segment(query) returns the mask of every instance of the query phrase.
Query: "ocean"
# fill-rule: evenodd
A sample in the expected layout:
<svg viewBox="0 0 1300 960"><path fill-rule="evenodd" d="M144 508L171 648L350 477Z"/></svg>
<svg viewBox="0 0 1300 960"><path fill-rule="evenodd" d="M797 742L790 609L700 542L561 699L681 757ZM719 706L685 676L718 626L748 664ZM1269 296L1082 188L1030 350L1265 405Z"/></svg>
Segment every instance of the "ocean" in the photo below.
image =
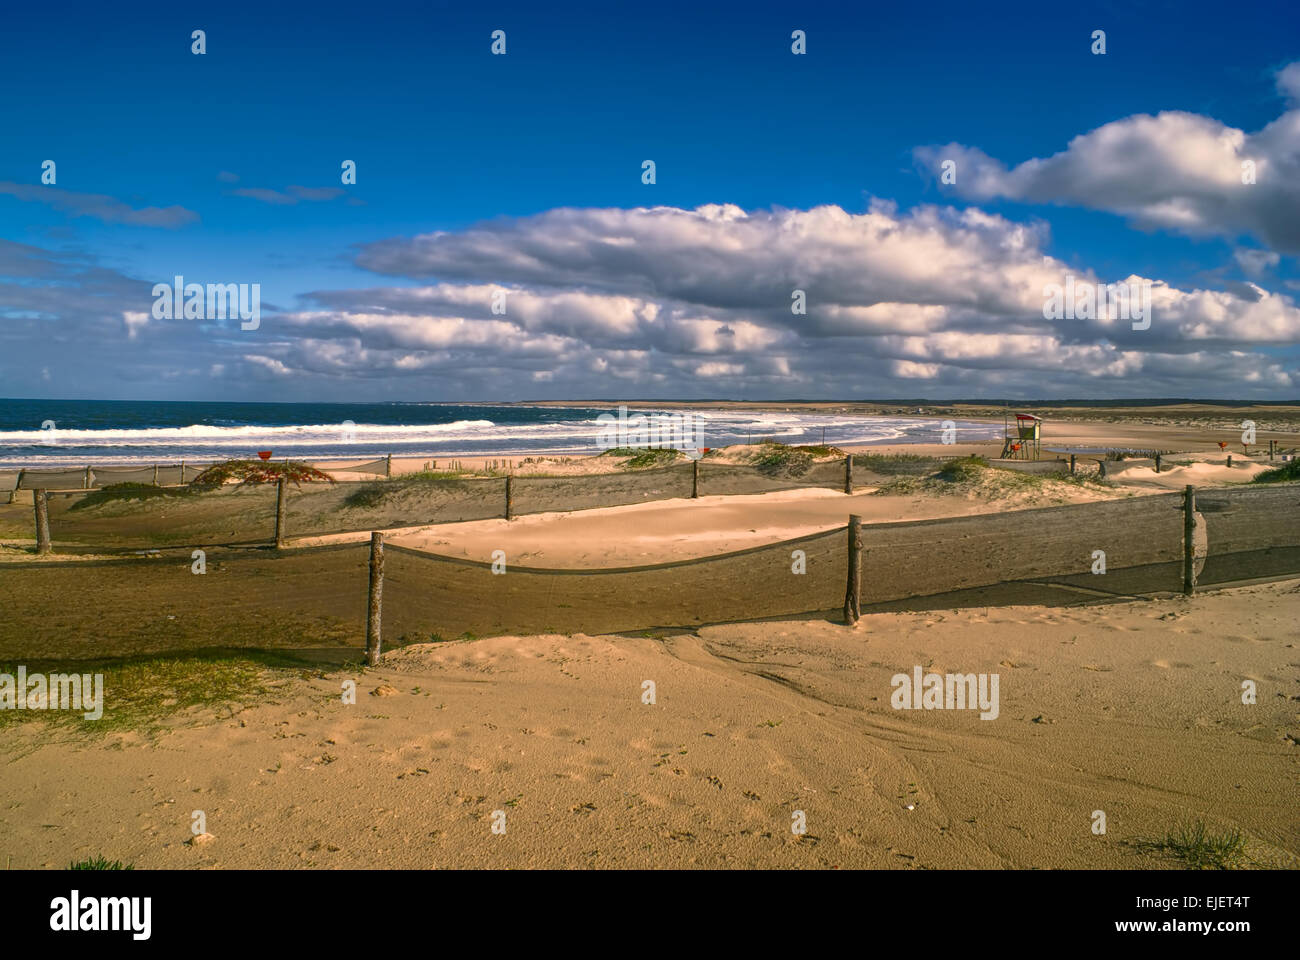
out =
<svg viewBox="0 0 1300 960"><path fill-rule="evenodd" d="M276 459L370 459L390 454L399 457L499 454L515 456L599 453L600 414L618 414L615 405L577 408L429 403L265 403L154 401L0 400L0 466L192 461L250 457L268 449ZM940 441L940 421L918 417L859 417L808 412L702 411L705 446L718 447L770 438L787 443L821 443L852 444ZM958 421L958 441L970 442L1000 437L1001 425ZM630 408L629 413L673 412L647 405Z"/></svg>

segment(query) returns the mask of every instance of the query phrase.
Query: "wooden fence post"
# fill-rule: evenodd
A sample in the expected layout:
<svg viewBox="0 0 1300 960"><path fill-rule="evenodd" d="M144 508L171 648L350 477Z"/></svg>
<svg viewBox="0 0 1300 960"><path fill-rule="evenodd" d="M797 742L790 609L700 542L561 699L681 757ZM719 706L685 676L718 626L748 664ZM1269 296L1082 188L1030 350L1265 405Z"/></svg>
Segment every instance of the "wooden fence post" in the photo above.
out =
<svg viewBox="0 0 1300 960"><path fill-rule="evenodd" d="M179 472L179 481L181 485L185 485L185 462L183 459L180 461Z"/></svg>
<svg viewBox="0 0 1300 960"><path fill-rule="evenodd" d="M699 494L699 475L700 461L697 459L692 462L693 466L692 489L691 498L698 498Z"/></svg>
<svg viewBox="0 0 1300 960"><path fill-rule="evenodd" d="M383 543L383 534L379 532L372 532L369 565L369 579L366 640L366 663L370 666L377 666L381 657L381 623L384 556Z"/></svg>
<svg viewBox="0 0 1300 960"><path fill-rule="evenodd" d="M1233 459L1231 454L1227 455L1226 466L1230 469L1232 466L1232 459Z"/></svg>
<svg viewBox="0 0 1300 960"><path fill-rule="evenodd" d="M508 522L513 519L513 500L512 475L507 474L505 478L505 518Z"/></svg>
<svg viewBox="0 0 1300 960"><path fill-rule="evenodd" d="M391 453L386 456L386 471L385 475L387 479L392 477L392 455Z"/></svg>
<svg viewBox="0 0 1300 960"><path fill-rule="evenodd" d="M860 515L850 515L848 527L848 568L846 594L844 604L844 618L849 625L857 624L860 616L861 568L861 557L862 543L860 530L861 520Z"/></svg>
<svg viewBox="0 0 1300 960"><path fill-rule="evenodd" d="M43 488L33 489L37 548L37 555L49 554L52 550L48 515L47 498L47 491Z"/></svg>
<svg viewBox="0 0 1300 960"><path fill-rule="evenodd" d="M845 469L844 490L845 494L852 494L853 490L853 459L851 454L845 457Z"/></svg>
<svg viewBox="0 0 1300 960"><path fill-rule="evenodd" d="M1069 471L1071 476L1075 475L1076 469L1076 454L1070 454L1070 462Z"/></svg>
<svg viewBox="0 0 1300 960"><path fill-rule="evenodd" d="M1187 596L1193 596L1196 586L1195 560L1194 551L1195 511L1195 488L1191 485L1186 485L1184 494L1183 593Z"/></svg>
<svg viewBox="0 0 1300 960"><path fill-rule="evenodd" d="M277 479L277 494L275 529L275 548L280 549L284 546L285 523L285 512L287 489L286 480L283 476Z"/></svg>
<svg viewBox="0 0 1300 960"><path fill-rule="evenodd" d="M1269 440L1269 457L1270 461L1273 461L1275 457L1276 446L1277 440Z"/></svg>
<svg viewBox="0 0 1300 960"><path fill-rule="evenodd" d="M1158 475L1161 471L1162 461L1162 457L1160 453L1155 454L1155 471Z"/></svg>
<svg viewBox="0 0 1300 960"><path fill-rule="evenodd" d="M83 482L83 489L91 489L91 479L92 469L90 465L85 466Z"/></svg>

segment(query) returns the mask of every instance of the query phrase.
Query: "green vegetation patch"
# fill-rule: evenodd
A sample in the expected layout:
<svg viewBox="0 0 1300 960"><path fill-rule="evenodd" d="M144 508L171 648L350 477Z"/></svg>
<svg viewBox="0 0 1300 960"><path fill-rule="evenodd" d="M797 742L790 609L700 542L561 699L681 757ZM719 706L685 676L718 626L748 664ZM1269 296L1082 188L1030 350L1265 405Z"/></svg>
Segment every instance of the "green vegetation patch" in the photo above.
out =
<svg viewBox="0 0 1300 960"><path fill-rule="evenodd" d="M127 731L153 733L170 717L194 707L248 704L265 697L273 686L293 678L295 661L286 657L246 651L186 657L146 657L124 661L31 661L24 664L27 676L60 674L103 675L99 719L86 719L84 709L0 709L0 729L26 723L43 722L53 727L87 735ZM17 676L17 664L0 664L0 673ZM91 696L93 691L84 691L83 698Z"/></svg>
<svg viewBox="0 0 1300 960"><path fill-rule="evenodd" d="M808 450L790 446L771 440L764 440L761 445L759 451L752 455L750 462L761 472L773 477L799 477L807 473L814 461L814 456Z"/></svg>
<svg viewBox="0 0 1300 960"><path fill-rule="evenodd" d="M242 485L275 483L282 479L298 485L304 482L336 482L332 476L303 462L292 461L284 462L232 459L214 465L204 470L189 483L192 489L199 490L216 489L228 482L237 481Z"/></svg>
<svg viewBox="0 0 1300 960"><path fill-rule="evenodd" d="M1251 482L1257 484L1300 481L1300 459L1294 459L1281 466L1265 471L1255 476Z"/></svg>
<svg viewBox="0 0 1300 960"><path fill-rule="evenodd" d="M1155 840L1140 840L1137 845L1140 849L1152 852L1158 852L1180 861L1189 869L1203 870L1212 869L1224 870L1241 868L1247 865L1246 839L1240 830L1234 828L1220 832L1212 832L1203 821L1198 820L1169 832L1162 838Z"/></svg>
<svg viewBox="0 0 1300 960"><path fill-rule="evenodd" d="M900 476L876 490L877 495L909 495L916 494L971 495L986 499L996 499L1026 493L1051 495L1053 486L1068 485L1094 490L1113 488L1113 483L1090 474L1071 475L1064 471L1041 474L1030 473L991 465L986 459L976 456L970 456L944 462L938 470L926 476Z"/></svg>
<svg viewBox="0 0 1300 960"><path fill-rule="evenodd" d="M627 462L622 466L629 469L642 469L659 466L669 465L685 456L682 451L672 448L645 448L619 447L603 451L601 455L617 458L627 458Z"/></svg>
<svg viewBox="0 0 1300 960"><path fill-rule="evenodd" d="M134 865L126 864L119 860L110 861L101 855L93 858L89 858L69 864L68 870L134 870Z"/></svg>

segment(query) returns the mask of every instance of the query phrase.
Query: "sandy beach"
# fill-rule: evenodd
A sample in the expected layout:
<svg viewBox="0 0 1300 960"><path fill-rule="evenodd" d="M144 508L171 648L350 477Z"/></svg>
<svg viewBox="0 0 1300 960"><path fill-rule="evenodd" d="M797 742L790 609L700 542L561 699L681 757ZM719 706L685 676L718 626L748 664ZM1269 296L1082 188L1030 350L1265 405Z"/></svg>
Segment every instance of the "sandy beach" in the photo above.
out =
<svg viewBox="0 0 1300 960"><path fill-rule="evenodd" d="M1195 817L1245 830L1257 865L1296 867L1300 819L1294 800L1297 676L1294 622L1300 607L1300 580L1216 592L1187 601L1142 602L1069 611L1030 607L866 616L855 628L824 622L737 624L672 636L512 636L402 649L376 670L284 679L260 701L178 715L155 739L133 734L51 738L34 725L6 733L0 823L15 867L48 867L100 852L150 868L408 867L1146 868L1172 865L1150 842ZM891 675L925 670L998 673L1002 698L997 720L968 711L901 711L890 708ZM204 811L211 842L187 844L194 810ZM1260 687L1257 706L1239 702L1244 678ZM357 682L356 705L342 703L340 689L347 679ZM1091 832L1097 809L1107 814L1106 834ZM790 831L795 810L806 815L806 834ZM657 686L654 705L641 702L646 680ZM505 834L493 834L494 811L504 811Z"/></svg>
<svg viewBox="0 0 1300 960"><path fill-rule="evenodd" d="M337 471L348 484L295 494L290 511L298 528L356 522L352 532L292 534L279 552L247 539L271 520L265 491L229 489L191 500L156 498L73 511L79 493L53 501L57 552L39 564L30 560L30 503L0 507L12 618L0 630L0 662L107 670L110 717L115 687L148 670L172 679L125 697L144 719L101 727L5 717L0 826L16 867L49 867L101 853L145 868L362 867L1158 868L1177 864L1160 838L1193 821L1244 834L1249 866L1296 867L1300 822L1293 799L1300 671L1294 643L1300 580L1286 577L1179 596L1158 576L1153 600L1120 593L1112 603L1062 582L1069 605L981 605L977 590L956 605L870 610L852 627L841 620L843 528L850 513L872 528L1102 505L1159 521L1143 504L1191 485L1206 491L1239 489L1270 466L1266 453L1226 462L1215 435L1176 425L1069 423L1048 431L1043 445L1177 450L1157 473L1151 460L1112 461L1102 483L1092 460L1080 459L1080 477L1027 475L981 467L959 484L929 474L948 457L997 454L989 445L871 445L850 496L835 488L843 460L829 460L812 485L690 497L672 470L635 477L611 457L560 457L510 465L503 457L457 458L460 471L490 471L480 520L443 516L461 480L400 494L426 463L395 458L393 482ZM896 709L893 680L913 672L998 677L999 702L988 720L972 709ZM365 619L365 552L371 529L383 529L390 546L387 628L391 647L379 667L358 666ZM816 587L803 607L791 587L789 551L599 583L580 574L670 564L779 545L806 539ZM502 471L548 474L570 479L521 494L535 508L508 521L498 514ZM645 490L617 505L565 510L579 482L616 489L635 479ZM497 550L519 569L572 571L572 575L495 577L480 569ZM727 449L703 476L718 486L753 455L745 447ZM868 602L890 568L915 560L869 549ZM191 576L188 543L216 535L206 578ZM93 544L131 543L144 533L163 549L96 554ZM97 598L93 624L64 600L80 590ZM220 692L185 694L198 663ZM354 490L370 490L379 506L347 507ZM199 810L210 835L195 843L189 824ZM961 576L979 584L979 550ZM1256 703L1242 703L1244 681L1257 686ZM441 522L392 522L424 513Z"/></svg>

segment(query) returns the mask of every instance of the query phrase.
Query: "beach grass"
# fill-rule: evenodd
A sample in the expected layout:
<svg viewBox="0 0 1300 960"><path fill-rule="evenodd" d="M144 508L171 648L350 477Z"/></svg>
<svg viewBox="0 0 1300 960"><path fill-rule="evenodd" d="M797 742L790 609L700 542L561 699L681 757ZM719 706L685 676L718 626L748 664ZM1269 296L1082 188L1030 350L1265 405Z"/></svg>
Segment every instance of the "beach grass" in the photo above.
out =
<svg viewBox="0 0 1300 960"><path fill-rule="evenodd" d="M761 444L759 450L751 456L750 463L761 472L770 476L795 478L807 473L814 461L814 454L805 448L794 447L765 438Z"/></svg>
<svg viewBox="0 0 1300 960"><path fill-rule="evenodd" d="M28 723L39 723L68 732L89 736L128 731L151 735L172 717L194 708L231 708L267 698L273 690L293 681L305 670L302 662L287 656L256 651L232 651L161 657L147 657L105 661L25 661L26 673L102 675L102 717L87 719L83 710L71 709L0 710L0 729ZM16 675L17 664L0 664L0 673Z"/></svg>
<svg viewBox="0 0 1300 960"><path fill-rule="evenodd" d="M1182 862L1188 869L1203 870L1215 869L1219 870L1238 869L1247 865L1246 838L1240 830L1233 828L1220 832L1214 832L1200 819L1168 831L1162 838L1139 840L1136 845L1144 851L1160 853Z"/></svg>
<svg viewBox="0 0 1300 960"><path fill-rule="evenodd" d="M1254 477L1251 482L1257 484L1263 484L1300 481L1300 459L1294 459L1281 466L1263 472Z"/></svg>
<svg viewBox="0 0 1300 960"><path fill-rule="evenodd" d="M117 860L111 861L101 855L70 863L67 869L76 871L113 870L120 870L129 871L134 869L133 865Z"/></svg>
<svg viewBox="0 0 1300 960"><path fill-rule="evenodd" d="M668 465L684 457L682 451L672 448L645 448L619 447L603 451L600 455L615 458L626 458L626 462L622 466L628 469L640 469Z"/></svg>
<svg viewBox="0 0 1300 960"><path fill-rule="evenodd" d="M1089 474L1071 474L1061 471L1044 474L1031 473L992 465L983 457L971 456L942 462L938 470L923 476L901 476L883 485L876 491L876 495L892 496L926 494L970 496L992 500L1023 495L1034 497L1049 497L1063 492L1063 486L1099 491L1114 489L1114 483Z"/></svg>

